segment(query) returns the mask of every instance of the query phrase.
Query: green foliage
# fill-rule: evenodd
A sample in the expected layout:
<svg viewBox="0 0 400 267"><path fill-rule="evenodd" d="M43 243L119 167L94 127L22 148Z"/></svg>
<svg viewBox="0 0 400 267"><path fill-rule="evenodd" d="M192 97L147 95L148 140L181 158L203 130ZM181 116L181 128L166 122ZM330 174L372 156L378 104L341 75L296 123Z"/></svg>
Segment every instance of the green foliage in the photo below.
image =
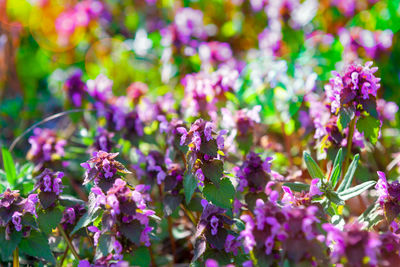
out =
<svg viewBox="0 0 400 267"><path fill-rule="evenodd" d="M183 183L185 198L187 204L189 203L192 197L194 192L197 187L197 181L196 179L190 171L189 171L185 174L184 178Z"/></svg>
<svg viewBox="0 0 400 267"><path fill-rule="evenodd" d="M318 165L313 159L308 152L305 151L303 154L303 158L306 165L309 173L312 178L318 178L324 180L325 178L325 176L322 171Z"/></svg>
<svg viewBox="0 0 400 267"><path fill-rule="evenodd" d="M40 210L36 213L38 214L37 220L40 228L45 234L49 234L52 230L53 229L55 229L60 222L62 218L63 215L61 210L57 207L54 208L46 210Z"/></svg>
<svg viewBox="0 0 400 267"><path fill-rule="evenodd" d="M380 121L372 116L367 116L358 119L356 124L357 130L361 133L363 133L366 138L374 145L377 141L378 137L380 128Z"/></svg>
<svg viewBox="0 0 400 267"><path fill-rule="evenodd" d="M374 181L369 181L361 184L347 189L342 191L339 193L339 197L343 200L348 200L358 195L359 195L377 183Z"/></svg>
<svg viewBox="0 0 400 267"><path fill-rule="evenodd" d="M23 238L19 245L20 251L28 255L41 259L45 260L54 264L56 263L56 261L53 255L46 237L44 234L36 231L31 231L31 232L28 238Z"/></svg>
<svg viewBox="0 0 400 267"><path fill-rule="evenodd" d="M235 194L235 190L229 178L223 178L220 183L218 189L217 186L213 184L206 184L203 190L203 193L206 199L211 202L215 205L226 209L230 209L232 206L232 202Z"/></svg>
<svg viewBox="0 0 400 267"><path fill-rule="evenodd" d="M359 159L359 155L357 153L354 158L347 171L342 181L337 190L339 193L349 188L351 185L354 175L355 172L357 168Z"/></svg>
<svg viewBox="0 0 400 267"><path fill-rule="evenodd" d="M15 165L13 161L13 159L10 152L5 148L3 146L2 151L3 164L7 179L8 183L12 186L16 186L15 185L17 179L17 175Z"/></svg>
<svg viewBox="0 0 400 267"><path fill-rule="evenodd" d="M13 252L22 239L22 232L20 231L12 231L11 235L10 236L10 240L6 240L5 237L6 233L5 232L5 227L0 227L0 244L1 246L0 251L0 255L3 262L8 261Z"/></svg>

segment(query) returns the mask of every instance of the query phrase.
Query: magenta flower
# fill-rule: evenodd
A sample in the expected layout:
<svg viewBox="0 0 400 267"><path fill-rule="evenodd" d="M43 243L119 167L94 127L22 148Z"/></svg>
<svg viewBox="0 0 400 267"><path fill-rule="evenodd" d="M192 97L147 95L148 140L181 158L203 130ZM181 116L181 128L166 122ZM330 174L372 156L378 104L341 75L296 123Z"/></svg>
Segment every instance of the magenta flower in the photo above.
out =
<svg viewBox="0 0 400 267"><path fill-rule="evenodd" d="M8 187L0 196L0 227L5 227L5 239L10 240L12 231L23 232L25 237L29 235L32 226L29 222L35 219L33 217L37 217L35 210L37 202L37 195L29 195L28 198L22 198L19 193L19 191L11 191Z"/></svg>
<svg viewBox="0 0 400 267"><path fill-rule="evenodd" d="M361 230L361 225L357 224L346 224L343 231L330 224L323 224L322 227L327 233L326 244L331 247L331 257L333 263L341 263L345 258L348 265L353 266L362 266L363 261L367 256L368 262L372 266L377 264L378 249L381 244L381 242L376 234L365 230Z"/></svg>
<svg viewBox="0 0 400 267"><path fill-rule="evenodd" d="M330 86L326 86L326 93L328 98L331 102L331 112L336 114L339 108L343 107L345 105L357 109L359 104L360 106L366 105L366 100L371 100L375 102L377 92L380 87L380 78L375 77L374 74L378 69L377 67L371 68L373 62L367 62L364 66L356 64L351 64L344 69L343 73L333 72L334 78L330 78Z"/></svg>
<svg viewBox="0 0 400 267"><path fill-rule="evenodd" d="M64 156L64 148L66 144L66 141L58 137L55 131L48 129L35 128L33 132L35 134L28 139L28 140L31 145L31 147L27 154L27 158L37 164L39 165L39 170L43 164L47 162L59 159Z"/></svg>
<svg viewBox="0 0 400 267"><path fill-rule="evenodd" d="M378 194L378 201L385 214L386 219L391 223L400 213L400 184L397 180L391 183L388 183L385 174L382 172L378 171L379 180L375 186Z"/></svg>

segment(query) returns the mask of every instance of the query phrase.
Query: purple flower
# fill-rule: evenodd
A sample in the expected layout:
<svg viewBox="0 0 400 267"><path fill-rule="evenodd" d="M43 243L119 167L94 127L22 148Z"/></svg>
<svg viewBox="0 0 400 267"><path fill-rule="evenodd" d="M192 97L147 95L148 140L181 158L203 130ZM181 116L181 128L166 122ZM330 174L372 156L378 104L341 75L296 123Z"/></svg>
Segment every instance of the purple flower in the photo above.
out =
<svg viewBox="0 0 400 267"><path fill-rule="evenodd" d="M74 106L78 108L82 106L82 101L87 90L86 85L82 80L82 72L81 70L77 70L66 80L64 85L64 89L66 92L69 100Z"/></svg>
<svg viewBox="0 0 400 267"><path fill-rule="evenodd" d="M315 195L319 196L323 195L323 192L321 192L318 186L317 187L319 180L319 178L318 178L311 180L310 190L309 188L309 193L310 197L317 196Z"/></svg>
<svg viewBox="0 0 400 267"><path fill-rule="evenodd" d="M93 180L97 186L101 180L103 182L101 186L103 190L107 191L112 185L114 181L117 177L117 173L131 173L125 167L124 165L114 159L118 156L118 153L108 153L101 150L97 152L93 152L93 157L89 160L81 164L82 167L86 169L84 184L86 184Z"/></svg>
<svg viewBox="0 0 400 267"><path fill-rule="evenodd" d="M88 80L87 83L87 91L91 97L92 96L95 100L97 100L101 102L105 102L110 99L113 95L112 91L113 81L109 79L104 75L100 74L93 80Z"/></svg>
<svg viewBox="0 0 400 267"><path fill-rule="evenodd" d="M195 174L196 177L198 181L198 186L204 186L204 183L205 177L201 169L198 169Z"/></svg>
<svg viewBox="0 0 400 267"><path fill-rule="evenodd" d="M218 231L218 218L216 216L212 216L211 221L210 219L211 231L212 235L216 235Z"/></svg>
<svg viewBox="0 0 400 267"><path fill-rule="evenodd" d="M62 178L65 174L61 172L54 172L49 169L45 169L41 174L35 177L36 181L36 186L35 184L34 190L39 190L39 200L43 208L46 209L53 205L58 198L62 192L63 187L62 182Z"/></svg>
<svg viewBox="0 0 400 267"><path fill-rule="evenodd" d="M175 16L175 21L176 30L180 40L185 43L189 42L190 38L194 37L201 38L205 37L205 29L203 23L203 15L201 11L190 8L182 8L178 10Z"/></svg>
<svg viewBox="0 0 400 267"><path fill-rule="evenodd" d="M367 256L369 265L377 265L378 248L380 247L381 243L378 236L373 232L369 232L365 230L361 230L362 225L356 224L348 224L344 226L344 230L340 230L329 224L323 224L322 227L327 233L326 244L332 248L331 254L332 262L335 263L340 263L342 258L347 260L347 263L351 266L359 266Z"/></svg>
<svg viewBox="0 0 400 267"><path fill-rule="evenodd" d="M112 187L108 190L106 194L96 187L92 188L92 192L94 193L96 198L95 201L97 206L104 210L101 230L95 227L91 227L89 230L95 233L94 239L96 244L99 237L106 232L110 232L120 244L124 244L127 242L133 242L130 235L125 231L119 230L123 227L131 227L139 231L140 237L140 242L144 243L146 246L150 245L149 233L151 232L153 228L149 226L149 217L155 214L155 212L147 208L147 202L150 198L146 191L150 188L142 185L137 185L135 189L131 189L122 179L116 179ZM115 250L117 259L121 259L119 247L117 243L115 243L116 246ZM138 229L138 223L140 226Z"/></svg>
<svg viewBox="0 0 400 267"><path fill-rule="evenodd" d="M227 231L224 225L232 225L233 221L225 215L226 210L209 203L203 199L201 203L203 207L203 212L200 218L200 220L197 226L197 230L195 234L196 238L203 235L212 247L221 250L225 248L225 246L227 235ZM221 239L225 241L222 243L217 241Z"/></svg>
<svg viewBox="0 0 400 267"><path fill-rule="evenodd" d="M5 228L5 239L10 241L12 231L22 232L25 237L29 236L29 234L31 227L30 222L26 219L30 219L28 215L37 217L35 210L37 199L35 195L29 195L28 198L22 198L19 193L19 191L11 191L8 187L0 196L0 226Z"/></svg>
<svg viewBox="0 0 400 267"><path fill-rule="evenodd" d="M270 178L270 162L271 158L267 158L263 161L261 157L257 154L253 152L247 153L246 159L240 167L236 169L236 174L239 179L239 185L238 190L243 191L247 186L251 192L258 192L263 191Z"/></svg>
<svg viewBox="0 0 400 267"><path fill-rule="evenodd" d="M397 180L391 183L388 183L385 174L379 171L378 172L379 179L375 187L379 196L378 201L385 214L386 219L390 222L400 214L400 184Z"/></svg>
<svg viewBox="0 0 400 267"><path fill-rule="evenodd" d="M17 211L16 210L12 216L12 223L13 223L15 228L17 231L21 231L22 227L21 223L21 219L22 213L21 213Z"/></svg>
<svg viewBox="0 0 400 267"><path fill-rule="evenodd" d="M206 142L207 142L213 139L212 134L212 132L213 126L211 122L206 122L204 129L204 134Z"/></svg>
<svg viewBox="0 0 400 267"><path fill-rule="evenodd" d="M33 132L35 134L28 139L28 140L31 145L31 147L27 155L27 159L31 160L37 164L42 165L46 162L59 159L64 155L64 146L66 145L66 141L58 137L56 133L52 130L48 129L35 128Z"/></svg>
<svg viewBox="0 0 400 267"><path fill-rule="evenodd" d="M101 150L107 152L111 152L112 149L114 145L114 143L112 140L113 136L114 138L114 133L109 132L103 128L102 127L98 127L97 132L97 134L95 138L95 141L92 147L94 151L97 151Z"/></svg>
<svg viewBox="0 0 400 267"><path fill-rule="evenodd" d="M378 69L377 67L371 68L372 62L367 62L364 66L356 64L352 64L346 67L342 74L333 71L334 78L330 78L330 86L326 86L326 93L328 98L331 102L331 112L335 114L337 113L338 109L344 106L349 106L357 109L359 105L366 105L368 99L374 101L377 95L377 91L380 87L380 78L376 78L374 74Z"/></svg>

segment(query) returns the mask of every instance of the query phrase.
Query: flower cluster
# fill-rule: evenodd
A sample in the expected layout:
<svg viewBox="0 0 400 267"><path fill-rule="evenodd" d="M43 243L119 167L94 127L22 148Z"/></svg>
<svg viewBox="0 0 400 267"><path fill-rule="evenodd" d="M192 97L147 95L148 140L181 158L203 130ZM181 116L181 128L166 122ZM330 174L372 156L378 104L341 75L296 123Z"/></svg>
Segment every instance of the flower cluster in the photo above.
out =
<svg viewBox="0 0 400 267"><path fill-rule="evenodd" d="M124 238L129 241L138 246L142 243L149 247L150 243L149 233L152 231L153 227L149 226L149 216L154 215L154 211L147 208L147 202L150 198L146 193L150 186L139 185L132 189L127 186L126 182L121 179L116 179L112 187L105 193L98 187L92 188L92 192L96 197L95 201L97 205L104 209L101 232L96 226L92 226L88 229L94 233L94 242L96 246L101 235L110 232L115 238L115 243L116 245L114 258L119 258L122 252L121 242L125 243L120 239ZM117 240L119 236L120 241Z"/></svg>
<svg viewBox="0 0 400 267"><path fill-rule="evenodd" d="M384 210L385 216L389 222L390 222L400 214L400 184L397 180L391 183L388 183L385 173L379 171L378 173L379 179L375 187L377 191L379 196L378 201L383 210Z"/></svg>
<svg viewBox="0 0 400 267"><path fill-rule="evenodd" d="M100 126L97 130L97 135L96 135L94 144L92 146L93 150L96 151L100 151L111 152L112 149L115 144L113 141L114 134L113 132L109 132L105 129L101 127Z"/></svg>
<svg viewBox="0 0 400 267"><path fill-rule="evenodd" d="M63 216L60 223L63 227L65 231L67 229L72 230L72 227L76 225L76 224L79 220L85 213L86 212L86 208L81 204L77 204L72 206L66 207L66 208L63 213Z"/></svg>
<svg viewBox="0 0 400 267"><path fill-rule="evenodd" d="M310 262L319 261L323 261L323 255L320 244L321 234L317 226L320 221L316 216L318 208L314 206L306 207L293 207L287 206L283 208L279 207L276 201L277 194L271 194L270 200L265 202L261 199L257 199L254 211L254 217L247 214L240 217L246 224L245 230L240 233L245 250L249 252L254 250L260 259L264 259L267 263L282 256L298 263L306 260Z"/></svg>
<svg viewBox="0 0 400 267"><path fill-rule="evenodd" d="M62 139L63 138L58 137L56 132L52 130L48 129L35 128L33 132L34 135L30 137L28 141L31 145L31 147L27 154L27 158L32 161L39 166L42 166L44 163L60 159L65 154L64 149L66 144L66 140Z"/></svg>
<svg viewBox="0 0 400 267"><path fill-rule="evenodd" d="M360 104L363 110L367 110L367 106L368 100L375 102L377 92L380 87L380 78L375 77L374 74L378 69L377 67L370 68L373 63L368 61L364 66L357 64L348 65L341 74L337 72L333 72L334 78L330 78L330 84L325 88L328 99L331 101L331 109L332 113L336 113L341 107L351 107L355 110L359 109Z"/></svg>
<svg viewBox="0 0 400 267"><path fill-rule="evenodd" d="M331 249L330 257L333 263L338 263L345 262L350 266L362 266L362 263L367 263L371 266L378 265L378 249L381 245L378 235L375 233L362 230L360 224L346 224L342 231L331 224L323 224L322 227L327 232L326 243Z"/></svg>
<svg viewBox="0 0 400 267"><path fill-rule="evenodd" d="M286 186L282 186L282 190L284 191L284 194L282 198L282 202L285 204L289 204L293 206L309 206L311 205L311 201L314 196L319 196L323 195L323 193L319 188L318 186L319 180L318 178L311 180L311 183L310 188L308 192L303 191L299 193L293 193L291 189L290 188Z"/></svg>
<svg viewBox="0 0 400 267"><path fill-rule="evenodd" d="M82 79L82 72L81 70L77 70L65 81L64 86L64 90L65 90L68 97L69 102L73 104L73 106L78 107L78 108L82 106L82 103L87 90L86 84Z"/></svg>
<svg viewBox="0 0 400 267"><path fill-rule="evenodd" d="M211 119L215 119L218 104L225 103L227 98L226 94L229 92L233 92L235 87L235 83L239 75L237 70L233 70L228 67L223 67L210 74L204 72L186 75L182 82L185 88L185 98L183 104L184 111L187 116L190 116L206 118L211 117Z"/></svg>
<svg viewBox="0 0 400 267"><path fill-rule="evenodd" d="M270 179L272 157L268 157L263 161L261 157L257 154L253 152L247 153L246 159L240 167L235 167L236 175L239 179L238 190L242 192L246 188L248 188L250 192L258 192L263 191L265 187Z"/></svg>
<svg viewBox="0 0 400 267"><path fill-rule="evenodd" d="M209 204L207 200L203 199L201 203L203 207L203 211L199 222L197 226L196 235L195 233L196 238L203 236L210 246L215 249L222 250L229 252L237 253L237 250L240 245L237 241L235 237L227 231L227 227L225 225L229 226L233 224L233 220L225 215L226 210L225 210L210 203Z"/></svg>
<svg viewBox="0 0 400 267"><path fill-rule="evenodd" d="M41 174L36 177L36 184L34 190L38 190L39 201L44 210L54 206L56 202L63 190L62 179L64 176L64 172L54 172L49 169L45 169Z"/></svg>
<svg viewBox="0 0 400 267"><path fill-rule="evenodd" d="M109 153L100 150L100 151L93 152L93 157L89 160L81 164L82 167L86 169L84 184L86 184L94 180L94 183L105 191L107 191L113 184L115 180L119 177L117 173L130 173L123 164L115 160L119 153Z"/></svg>
<svg viewBox="0 0 400 267"><path fill-rule="evenodd" d="M10 240L12 236L14 231L18 232L22 232L25 237L28 236L33 225L30 223L35 215L36 218L36 204L38 201L37 194L32 194L25 198L21 197L19 191L11 191L8 187L0 196L0 227L5 227L5 240Z"/></svg>
<svg viewBox="0 0 400 267"><path fill-rule="evenodd" d="M76 31L77 32L80 28L82 29L86 28L92 21L97 20L101 16L104 11L104 7L101 1L91 0L86 0L78 3L72 8L66 10L59 15L55 22L55 26L59 37L58 41L61 45L65 45L69 43L70 39Z"/></svg>
<svg viewBox="0 0 400 267"><path fill-rule="evenodd" d="M228 132L225 130L221 130L216 138L214 138L213 123L198 119L192 125L188 132L183 126L176 129L181 134L180 145L188 145L190 152L189 161L192 171L198 179L199 186L204 186L207 177L208 181L213 180L214 183L222 177L222 168L221 153L217 153L223 149L224 149L224 135Z"/></svg>

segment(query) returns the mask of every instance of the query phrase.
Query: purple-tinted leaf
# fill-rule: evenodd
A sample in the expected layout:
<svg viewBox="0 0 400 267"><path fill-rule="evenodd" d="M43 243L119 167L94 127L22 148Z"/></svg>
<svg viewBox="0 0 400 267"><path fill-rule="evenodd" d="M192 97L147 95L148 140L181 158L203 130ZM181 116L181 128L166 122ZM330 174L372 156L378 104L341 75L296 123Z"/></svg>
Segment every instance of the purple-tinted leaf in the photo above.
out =
<svg viewBox="0 0 400 267"><path fill-rule="evenodd" d="M43 192L43 191L39 193L39 201L43 208L43 209L47 209L53 205L57 199L57 197L56 193L52 192Z"/></svg>
<svg viewBox="0 0 400 267"><path fill-rule="evenodd" d="M143 227L140 223L139 221L135 220L129 223L121 223L119 229L122 235L123 235L127 238L132 242L139 246L140 244L140 238Z"/></svg>
<svg viewBox="0 0 400 267"><path fill-rule="evenodd" d="M169 194L165 195L163 203L164 205L163 207L164 213L166 216L170 216L172 214L182 201L183 200L183 196L181 195L174 195Z"/></svg>
<svg viewBox="0 0 400 267"><path fill-rule="evenodd" d="M205 235L207 241L211 246L212 247L220 250L224 249L226 239L227 235L228 234L226 229L222 228L219 228L217 233L216 235L212 235L211 230L206 228Z"/></svg>
<svg viewBox="0 0 400 267"><path fill-rule="evenodd" d="M202 164L201 168L203 172L204 175L209 179L218 187L219 187L220 180L223 175L223 165L222 161L218 160L211 160L213 161L206 162L203 164Z"/></svg>
<svg viewBox="0 0 400 267"><path fill-rule="evenodd" d="M217 157L218 148L217 144L215 140L211 140L207 142L202 142L200 148L200 152L208 155L212 157Z"/></svg>

